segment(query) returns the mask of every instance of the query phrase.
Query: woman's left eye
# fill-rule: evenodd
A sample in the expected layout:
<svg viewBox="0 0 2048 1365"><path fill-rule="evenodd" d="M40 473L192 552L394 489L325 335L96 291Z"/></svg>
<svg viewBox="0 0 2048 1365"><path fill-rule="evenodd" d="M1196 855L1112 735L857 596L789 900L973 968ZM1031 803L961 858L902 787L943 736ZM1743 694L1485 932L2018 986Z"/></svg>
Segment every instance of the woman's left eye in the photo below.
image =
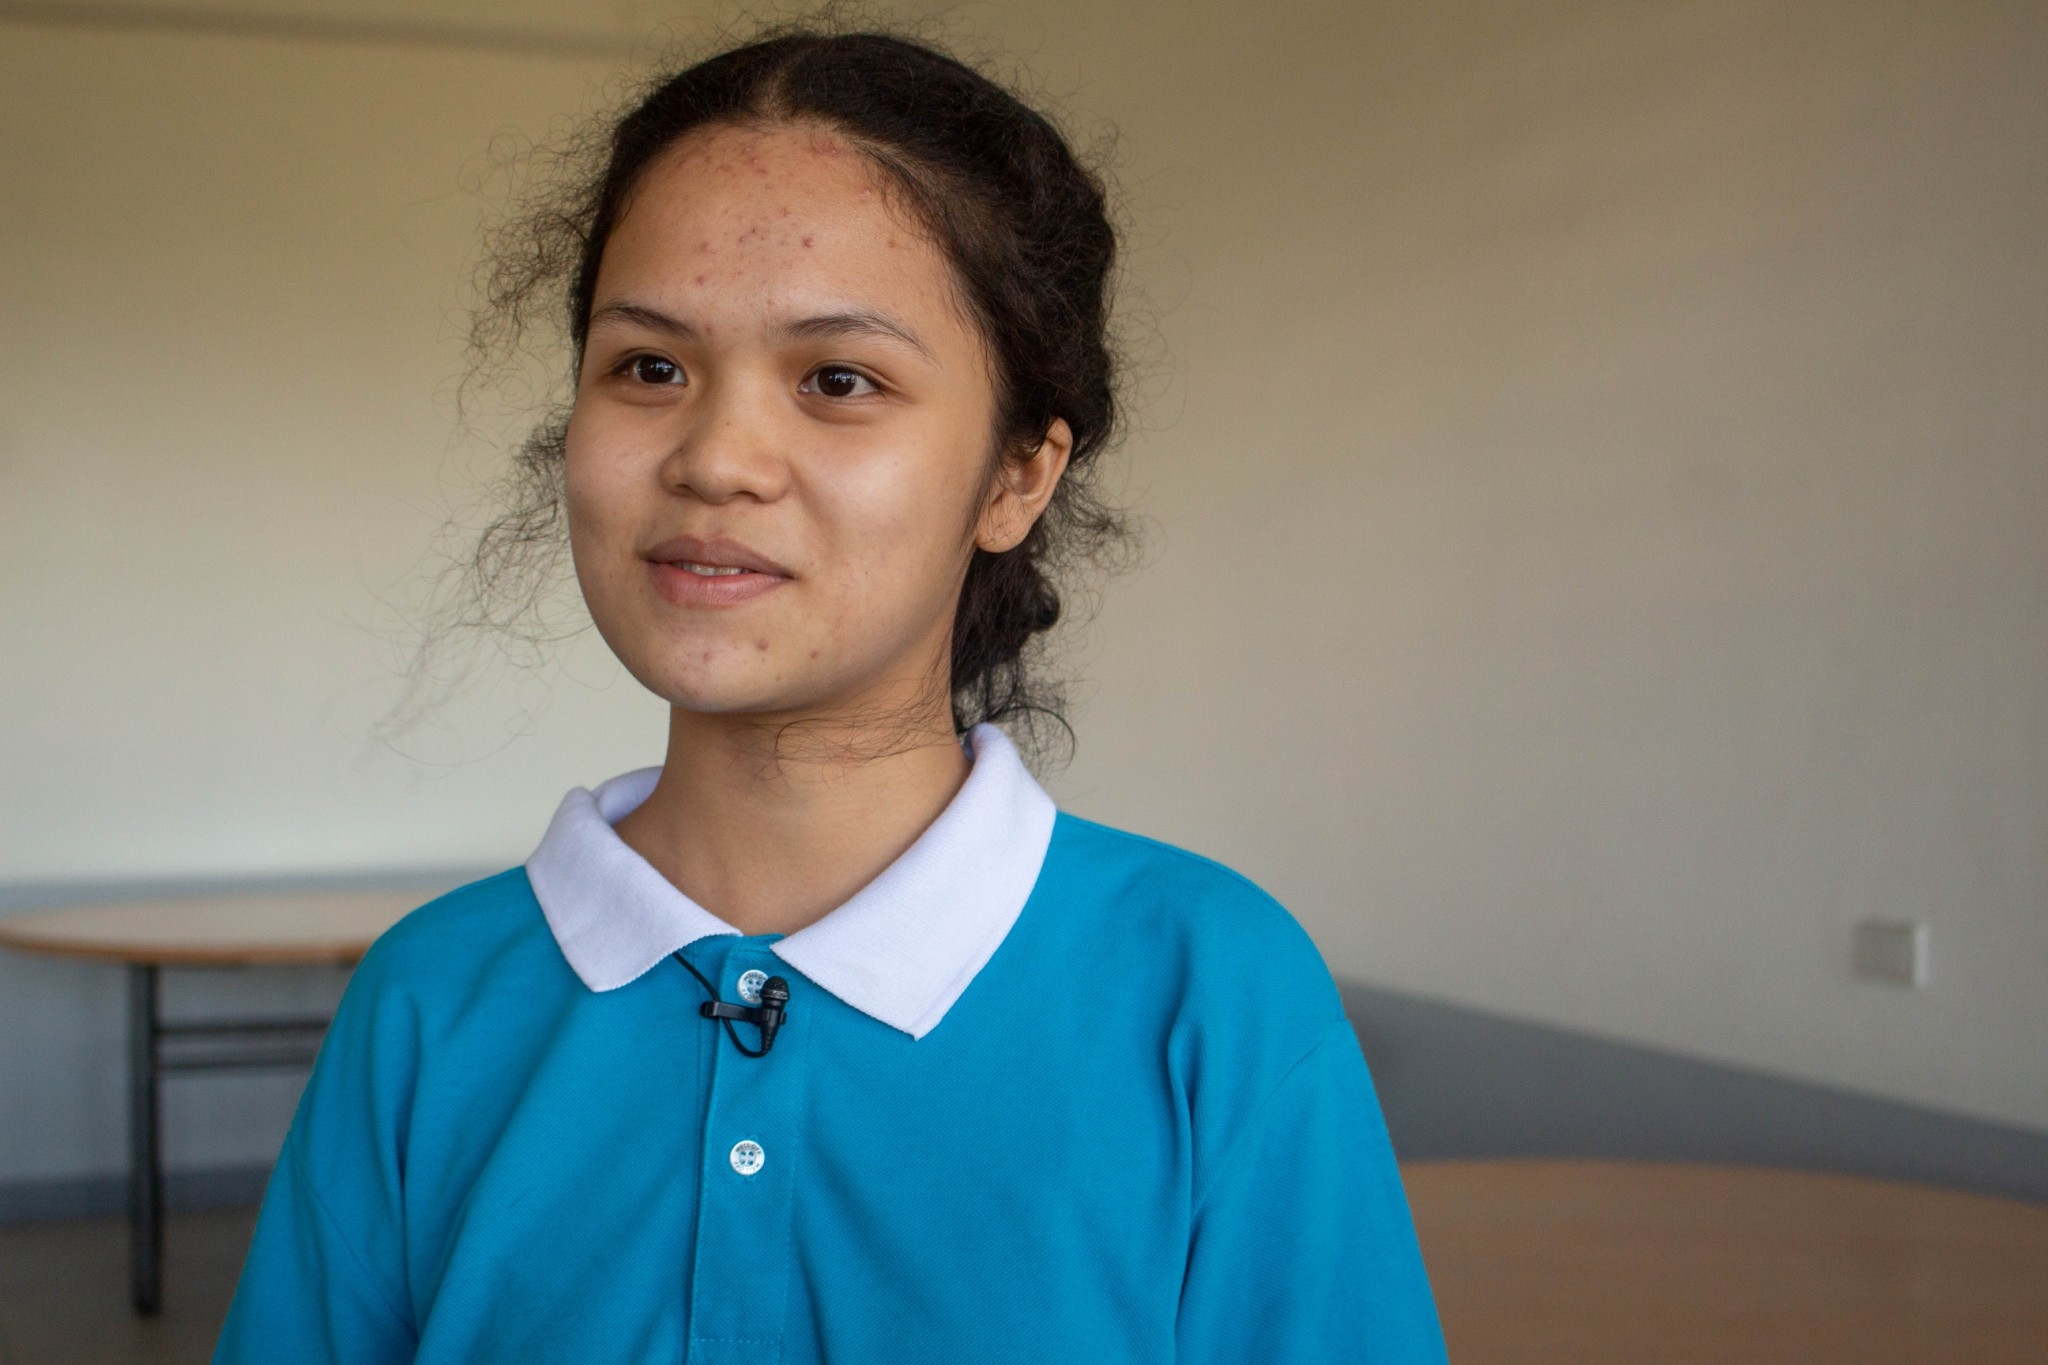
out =
<svg viewBox="0 0 2048 1365"><path fill-rule="evenodd" d="M879 387L865 375L856 370L842 366L825 366L811 373L800 387L800 391L817 393L834 398L858 397L868 393L880 392Z"/></svg>

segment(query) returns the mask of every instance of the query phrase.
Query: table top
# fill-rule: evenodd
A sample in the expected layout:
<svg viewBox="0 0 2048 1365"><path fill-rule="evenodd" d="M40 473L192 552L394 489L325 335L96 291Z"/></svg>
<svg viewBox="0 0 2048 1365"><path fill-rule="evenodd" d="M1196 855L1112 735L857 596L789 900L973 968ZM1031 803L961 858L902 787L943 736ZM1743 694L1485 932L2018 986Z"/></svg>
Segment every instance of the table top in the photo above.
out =
<svg viewBox="0 0 2048 1365"><path fill-rule="evenodd" d="M269 964L354 964L377 936L407 912L433 898L434 890L331 890L258 894L244 893L66 906L0 917L0 947L80 958L159 965L226 966Z"/></svg>
<svg viewBox="0 0 2048 1365"><path fill-rule="evenodd" d="M1534 1160L1415 1162L1403 1174L1453 1362L1579 1365L1759 1361L1870 1365L2048 1361L2048 1205L1835 1174L1711 1165Z"/></svg>

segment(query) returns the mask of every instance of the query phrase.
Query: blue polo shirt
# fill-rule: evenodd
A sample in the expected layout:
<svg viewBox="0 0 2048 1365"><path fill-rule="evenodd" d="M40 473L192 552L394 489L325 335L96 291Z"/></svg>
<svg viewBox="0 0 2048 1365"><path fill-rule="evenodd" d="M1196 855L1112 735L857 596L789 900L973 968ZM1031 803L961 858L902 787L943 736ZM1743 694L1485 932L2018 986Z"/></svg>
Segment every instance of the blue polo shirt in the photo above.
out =
<svg viewBox="0 0 2048 1365"><path fill-rule="evenodd" d="M352 979L277 1161L217 1362L889 1362L1442 1362L1443 1346L1397 1170L1358 1044L1322 958L1289 913L1243 878L1195 855L1053 811L997 732L978 726L969 783L917 845L861 896L793 936L739 935L656 878L608 830L652 778L567 801L535 861L464 887L415 911L377 942ZM764 974L788 982L787 1020L767 1056L749 1057L699 1007L708 991L665 945L671 943L730 1002L752 997Z"/></svg>

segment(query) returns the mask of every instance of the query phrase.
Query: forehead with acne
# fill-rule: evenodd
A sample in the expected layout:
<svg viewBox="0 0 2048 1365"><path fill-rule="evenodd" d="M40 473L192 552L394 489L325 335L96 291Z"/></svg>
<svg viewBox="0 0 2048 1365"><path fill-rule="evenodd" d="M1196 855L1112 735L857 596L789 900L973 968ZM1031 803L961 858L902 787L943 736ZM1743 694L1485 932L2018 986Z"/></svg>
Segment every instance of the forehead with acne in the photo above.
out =
<svg viewBox="0 0 2048 1365"><path fill-rule="evenodd" d="M762 127L719 125L689 133L650 164L606 247L598 282L599 304L615 293L655 290L673 304L688 301L705 326L718 300L744 300L750 307L794 301L797 295L837 294L842 301L888 294L891 311L956 310L949 264L930 235L908 220L884 187L883 172L845 136L820 125L796 123Z"/></svg>

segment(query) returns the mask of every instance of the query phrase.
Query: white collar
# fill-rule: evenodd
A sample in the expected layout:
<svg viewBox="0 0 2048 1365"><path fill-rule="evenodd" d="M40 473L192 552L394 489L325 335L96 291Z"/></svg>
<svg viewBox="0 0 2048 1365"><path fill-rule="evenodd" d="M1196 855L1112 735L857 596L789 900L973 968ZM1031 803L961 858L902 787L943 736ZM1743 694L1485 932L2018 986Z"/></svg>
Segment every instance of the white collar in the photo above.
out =
<svg viewBox="0 0 2048 1365"><path fill-rule="evenodd" d="M1000 728L980 723L965 738L973 759L969 777L948 805L908 849L854 896L813 923L773 943L771 951L842 1001L918 1039L936 1025L1006 936L1035 884L1052 835L1056 809ZM687 897L617 836L612 826L651 794L661 769L645 768L618 776L591 790L575 788L564 797L543 839L525 866L545 917L569 965L592 991L607 991L634 981L676 950L707 935L741 932Z"/></svg>

